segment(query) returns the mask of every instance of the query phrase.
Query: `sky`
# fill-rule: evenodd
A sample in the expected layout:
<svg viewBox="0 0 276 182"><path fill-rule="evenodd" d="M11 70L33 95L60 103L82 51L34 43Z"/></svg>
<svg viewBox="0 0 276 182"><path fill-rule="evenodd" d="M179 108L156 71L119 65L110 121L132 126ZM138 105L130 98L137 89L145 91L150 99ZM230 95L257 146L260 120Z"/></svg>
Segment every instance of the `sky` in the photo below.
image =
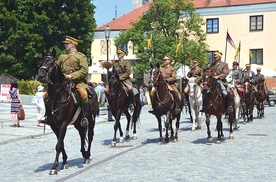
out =
<svg viewBox="0 0 276 182"><path fill-rule="evenodd" d="M132 11L132 0L92 0L92 2L96 7L94 16L96 21L97 27L112 21L113 18L115 18L115 6L117 6L117 18Z"/></svg>

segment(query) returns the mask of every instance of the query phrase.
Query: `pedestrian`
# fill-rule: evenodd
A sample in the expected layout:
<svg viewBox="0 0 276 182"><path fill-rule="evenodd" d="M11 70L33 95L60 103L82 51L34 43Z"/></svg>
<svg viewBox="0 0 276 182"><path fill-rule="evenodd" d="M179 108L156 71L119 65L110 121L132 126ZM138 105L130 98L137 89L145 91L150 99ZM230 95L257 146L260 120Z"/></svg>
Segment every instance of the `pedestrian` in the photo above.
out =
<svg viewBox="0 0 276 182"><path fill-rule="evenodd" d="M21 101L18 87L18 83L15 81L11 83L11 86L9 92L9 99L11 99L11 112L13 124L13 127L20 127L20 120L18 120L17 116L19 109L22 105L22 101Z"/></svg>
<svg viewBox="0 0 276 182"><path fill-rule="evenodd" d="M80 41L70 36L66 36L66 38L63 42L66 50L66 53L61 55L58 59L57 61L57 65L61 68L61 70L64 74L66 79L70 80L76 84L76 89L80 95L80 96L82 100L82 108L84 113L84 117L82 120L82 126L88 125L88 119L87 121L88 115L89 106L87 88L88 87L86 81L88 73L88 66L87 57L82 53L77 50L77 46L79 42Z"/></svg>
<svg viewBox="0 0 276 182"><path fill-rule="evenodd" d="M37 126L43 126L41 122L41 121L45 120L45 106L44 99L45 91L43 86L40 85L37 87L37 91L33 99L33 103L35 103L37 107Z"/></svg>

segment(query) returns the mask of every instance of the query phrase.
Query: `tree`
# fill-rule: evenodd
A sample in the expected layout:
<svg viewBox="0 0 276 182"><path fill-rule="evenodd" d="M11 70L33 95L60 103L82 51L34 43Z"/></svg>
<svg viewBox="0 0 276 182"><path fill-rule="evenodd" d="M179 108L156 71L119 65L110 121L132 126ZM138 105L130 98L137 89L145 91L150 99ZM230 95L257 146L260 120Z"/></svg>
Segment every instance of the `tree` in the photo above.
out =
<svg viewBox="0 0 276 182"><path fill-rule="evenodd" d="M116 46L125 45L131 40L138 51L137 57L140 59L134 65L134 73L140 75L147 72L149 68L149 62L156 64L157 62L162 63L162 59L165 55L169 55L174 58L174 64L189 64L189 60L197 60L204 64L206 64L208 57L208 45L204 42L206 39L206 35L202 29L202 26L205 25L204 19L196 13L194 4L187 0L176 1L174 0L154 0L149 9L141 18L135 22L133 22L133 28L121 32L115 42Z"/></svg>
<svg viewBox="0 0 276 182"><path fill-rule="evenodd" d="M0 42L0 72L5 73L24 79L29 79L34 78L37 73L40 63L42 59L41 55L42 51L49 51L53 48L55 48L59 55L64 49L62 42L67 34L81 40L78 49L89 57L90 53L91 42L93 38L93 30L95 29L96 25L94 17L94 5L90 3L90 0L63 0L59 1L53 0L8 0L0 2Z"/></svg>

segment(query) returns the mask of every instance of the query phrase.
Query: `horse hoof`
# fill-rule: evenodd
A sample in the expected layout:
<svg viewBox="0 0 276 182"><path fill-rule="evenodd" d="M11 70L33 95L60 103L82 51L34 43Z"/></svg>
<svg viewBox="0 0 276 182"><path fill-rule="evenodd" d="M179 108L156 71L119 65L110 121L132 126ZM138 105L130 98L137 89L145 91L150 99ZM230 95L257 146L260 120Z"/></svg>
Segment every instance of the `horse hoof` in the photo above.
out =
<svg viewBox="0 0 276 182"><path fill-rule="evenodd" d="M197 126L197 129L201 129L201 126Z"/></svg>
<svg viewBox="0 0 276 182"><path fill-rule="evenodd" d="M133 136L133 140L137 140L137 135L135 133Z"/></svg>
<svg viewBox="0 0 276 182"><path fill-rule="evenodd" d="M156 144L161 145L163 144L162 141L157 141L159 142Z"/></svg>
<svg viewBox="0 0 276 182"><path fill-rule="evenodd" d="M84 164L90 164L90 161L92 160L88 159L84 159Z"/></svg>
<svg viewBox="0 0 276 182"><path fill-rule="evenodd" d="M165 139L165 143L169 143L169 139Z"/></svg>
<svg viewBox="0 0 276 182"><path fill-rule="evenodd" d="M49 173L49 175L57 175L58 173L59 172L55 169L51 169Z"/></svg>
<svg viewBox="0 0 276 182"><path fill-rule="evenodd" d="M193 133L195 130L195 128L193 126L191 130Z"/></svg>
<svg viewBox="0 0 276 182"><path fill-rule="evenodd" d="M178 142L178 138L174 138L174 141L175 143Z"/></svg>
<svg viewBox="0 0 276 182"><path fill-rule="evenodd" d="M207 141L210 143L212 143L213 140L211 136L210 138L207 138Z"/></svg>
<svg viewBox="0 0 276 182"><path fill-rule="evenodd" d="M222 143L219 139L218 141L217 139L216 144L221 144Z"/></svg>
<svg viewBox="0 0 276 182"><path fill-rule="evenodd" d="M69 167L69 165L67 164L63 164L61 167L61 169L68 169Z"/></svg>
<svg viewBox="0 0 276 182"><path fill-rule="evenodd" d="M124 143L124 141L123 137L120 137L120 138L119 142L122 143Z"/></svg>
<svg viewBox="0 0 276 182"><path fill-rule="evenodd" d="M116 147L116 141L112 141L111 143L111 147Z"/></svg>
<svg viewBox="0 0 276 182"><path fill-rule="evenodd" d="M128 140L130 139L130 135L128 135L125 137L127 141Z"/></svg>
<svg viewBox="0 0 276 182"><path fill-rule="evenodd" d="M233 140L234 138L233 134L230 134L229 137L230 140Z"/></svg>

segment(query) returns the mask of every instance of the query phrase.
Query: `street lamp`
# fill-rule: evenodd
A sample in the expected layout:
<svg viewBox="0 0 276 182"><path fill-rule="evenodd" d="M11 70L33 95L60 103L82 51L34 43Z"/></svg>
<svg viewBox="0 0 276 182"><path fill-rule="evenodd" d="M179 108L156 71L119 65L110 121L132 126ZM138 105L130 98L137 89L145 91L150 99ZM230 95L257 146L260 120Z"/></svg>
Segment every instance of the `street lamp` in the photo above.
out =
<svg viewBox="0 0 276 182"><path fill-rule="evenodd" d="M108 25L107 25L105 29L104 30L106 42L107 54L107 63L109 59L109 43L108 45L109 41L110 35L111 30ZM107 75L106 73L107 78L106 78L108 81L108 68L106 68L107 70Z"/></svg>

